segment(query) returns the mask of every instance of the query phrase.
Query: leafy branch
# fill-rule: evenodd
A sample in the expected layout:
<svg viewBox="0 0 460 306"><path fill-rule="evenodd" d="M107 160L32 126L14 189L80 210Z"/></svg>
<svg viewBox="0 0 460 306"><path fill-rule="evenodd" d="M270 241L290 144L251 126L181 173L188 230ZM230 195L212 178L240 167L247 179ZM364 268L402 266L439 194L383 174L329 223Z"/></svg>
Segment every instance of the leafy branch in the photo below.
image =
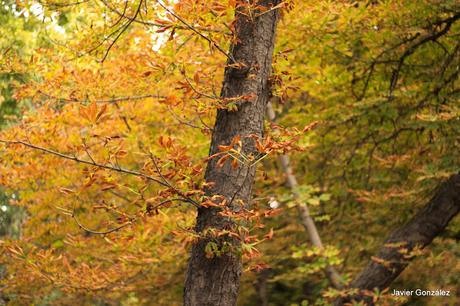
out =
<svg viewBox="0 0 460 306"><path fill-rule="evenodd" d="M199 208L199 204L172 185L162 174L155 160L151 154L152 162L153 160L157 172L161 179L157 178L141 172L123 168L119 166L114 166L105 164L97 163L94 159L90 157L91 160L87 160L46 148L27 142L19 140L4 140L0 139L0 143L11 145L17 144L52 155L79 163L93 166L99 168L139 177L147 180L152 181L164 187L171 189L180 196L180 200L189 203Z"/></svg>

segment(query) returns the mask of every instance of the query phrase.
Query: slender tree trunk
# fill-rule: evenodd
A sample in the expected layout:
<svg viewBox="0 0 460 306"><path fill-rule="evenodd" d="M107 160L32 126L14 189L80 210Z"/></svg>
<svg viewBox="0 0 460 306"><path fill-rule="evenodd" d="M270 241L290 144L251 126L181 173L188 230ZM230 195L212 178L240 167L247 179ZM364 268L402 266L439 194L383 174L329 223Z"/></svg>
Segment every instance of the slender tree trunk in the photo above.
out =
<svg viewBox="0 0 460 306"><path fill-rule="evenodd" d="M247 136L253 135L262 136L264 115L270 91L268 79L271 73L272 57L276 27L279 16L279 9L269 10L262 14L256 11L248 12L246 6L237 6L235 17L235 38L229 53L237 64L228 62L229 66L225 70L224 80L221 94L222 98L243 97L238 103L237 111L218 110L209 153L211 155L219 152L218 145L229 145L236 135L241 137L243 154L247 155L256 154L254 139ZM236 305L239 286L239 281L242 269L240 255L235 251L238 247L238 240L227 237L220 241L220 245L226 243L232 246L234 250L211 258L206 257L205 249L210 239L201 238L192 248L186 279L184 291L184 306L217 306ZM248 204L251 196L255 172L255 166L240 163L235 170L228 162L222 167L218 167L216 158L211 158L208 163L205 175L206 182L213 182L206 192L208 196L218 195L223 196L233 209L237 209L235 203L242 202ZM198 209L196 231L203 233L207 228L226 229L232 228L235 224L231 220L220 215L217 208L212 207ZM278 4L279 0L265 0L256 2L261 6L268 9Z"/></svg>
<svg viewBox="0 0 460 306"><path fill-rule="evenodd" d="M269 306L268 289L267 279L269 278L270 274L270 270L266 269L264 269L258 274L257 281L256 285L255 285L259 300L260 303L259 306Z"/></svg>
<svg viewBox="0 0 460 306"><path fill-rule="evenodd" d="M310 214L309 209L306 203L300 202L297 207L301 223L308 235L312 244L320 250L325 250L318 231L314 221ZM286 182L296 200L300 197L297 192L298 183L296 177L290 164L289 156L286 154L281 154L280 159L281 165L286 178ZM343 288L342 280L339 274L333 266L327 265L325 269L325 273L333 287L339 289ZM267 115L269 119L274 122L276 118L276 115L270 102L267 104Z"/></svg>
<svg viewBox="0 0 460 306"><path fill-rule="evenodd" d="M362 272L350 285L351 288L356 288L360 290L360 294L344 299L337 301L335 305L341 305L352 300L363 300L369 305L373 305L372 301L366 297L365 292L377 289L382 290L388 287L400 274L407 266L413 257L410 253L418 248L423 248L430 244L434 238L442 232L447 226L451 219L457 215L460 211L460 173L450 177L446 182L442 183L432 199L407 223L392 233L381 248L376 257L368 263L367 267Z"/></svg>

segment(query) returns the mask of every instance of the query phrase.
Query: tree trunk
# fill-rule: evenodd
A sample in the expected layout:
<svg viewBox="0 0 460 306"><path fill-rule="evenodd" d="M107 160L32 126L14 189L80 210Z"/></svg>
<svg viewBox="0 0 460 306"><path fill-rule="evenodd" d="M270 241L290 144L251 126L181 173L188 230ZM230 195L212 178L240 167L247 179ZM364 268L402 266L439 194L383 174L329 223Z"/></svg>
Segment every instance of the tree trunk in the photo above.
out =
<svg viewBox="0 0 460 306"><path fill-rule="evenodd" d="M235 63L229 62L225 72L221 98L245 97L237 102L238 107L237 111L218 110L210 148L210 156L219 152L218 145L229 145L235 136L241 136L242 152L246 155L256 154L255 141L250 135L262 136L264 115L270 92L268 79L271 73L272 56L274 45L276 27L279 16L279 9L274 9L261 14L261 10L248 12L246 6L237 6L235 16L235 38L230 49L229 57L234 59ZM225 242L233 247L232 251L210 258L206 257L205 249L210 239L202 238L193 245L187 273L184 291L184 306L217 306L236 305L242 267L239 252L235 252L239 244L238 240L227 237L220 241L220 246ZM250 201L255 172L255 167L247 164L239 164L235 170L228 161L223 167L218 167L216 158L211 158L208 163L205 175L206 182L213 182L206 192L208 196L219 195L224 197L231 208L237 210L236 203L242 202L247 205ZM203 233L207 228L226 229L233 228L235 222L220 215L218 208L212 207L206 208L198 208L196 231ZM258 5L268 9L278 4L278 0L258 1Z"/></svg>
<svg viewBox="0 0 460 306"><path fill-rule="evenodd" d="M268 286L267 281L270 275L270 270L266 269L265 269L258 273L258 275L257 280L255 285L257 293L259 300L258 302L260 303L259 306L268 306L269 304L268 291Z"/></svg>
<svg viewBox="0 0 460 306"><path fill-rule="evenodd" d="M301 223L308 235L312 244L320 250L324 250L324 247L318 231L314 221L310 214L309 208L306 203L300 202L297 206L298 211ZM292 193L296 202L300 196L296 190L298 186L297 179L291 166L289 156L286 154L280 154L280 160L282 169L286 177L286 182ZM327 265L325 269L325 273L333 287L337 289L343 289L342 279L337 271L333 266ZM267 104L267 117L273 122L276 120L276 115L270 102Z"/></svg>
<svg viewBox="0 0 460 306"><path fill-rule="evenodd" d="M360 293L349 298L337 301L335 305L341 305L352 300L363 300L369 305L373 305L373 302L365 296L366 291L371 291L375 289L383 290L389 286L407 266L412 258L411 252L418 248L425 248L438 235L446 228L451 219L457 215L460 211L460 173L450 177L446 182L442 183L434 196L424 208L407 223L392 233L381 248L376 258L370 262L360 275L351 283L350 287L359 289Z"/></svg>

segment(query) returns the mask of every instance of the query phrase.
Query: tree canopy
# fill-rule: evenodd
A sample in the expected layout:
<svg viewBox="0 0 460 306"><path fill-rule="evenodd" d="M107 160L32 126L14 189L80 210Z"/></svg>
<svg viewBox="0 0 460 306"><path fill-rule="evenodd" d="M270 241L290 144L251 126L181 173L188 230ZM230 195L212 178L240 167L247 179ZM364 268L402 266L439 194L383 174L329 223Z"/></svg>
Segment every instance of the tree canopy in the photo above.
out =
<svg viewBox="0 0 460 306"><path fill-rule="evenodd" d="M369 305L455 305L459 303L460 247L460 190L458 174L460 170L460 4L457 0L316 1L88 0L1 1L0 12L0 300L11 305L237 305L281 305L328 305L360 302ZM394 296L392 290L450 290L450 296Z"/></svg>

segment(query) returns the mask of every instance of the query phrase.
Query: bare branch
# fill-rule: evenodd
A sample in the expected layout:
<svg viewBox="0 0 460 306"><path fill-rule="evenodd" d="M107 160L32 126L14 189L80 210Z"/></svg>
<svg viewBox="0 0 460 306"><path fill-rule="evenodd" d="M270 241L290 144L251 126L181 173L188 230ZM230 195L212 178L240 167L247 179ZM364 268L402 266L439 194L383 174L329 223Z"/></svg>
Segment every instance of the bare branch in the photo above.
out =
<svg viewBox="0 0 460 306"><path fill-rule="evenodd" d="M149 207L149 210L155 210L168 203L170 203L176 201L190 203L189 201L183 198L171 198L173 199L168 199L164 200L152 207Z"/></svg>
<svg viewBox="0 0 460 306"><path fill-rule="evenodd" d="M444 24L444 27L439 31L422 36L415 43L408 47L399 59L397 67L393 71L390 84L390 92L389 96L391 97L393 92L397 85L399 78L399 74L402 68L407 57L414 53L418 48L426 43L431 42L435 42L439 38L444 35L449 31L451 27L460 17L460 13L458 13L444 20L437 22L436 25L440 25Z"/></svg>
<svg viewBox="0 0 460 306"><path fill-rule="evenodd" d="M308 234L312 244L320 250L325 250L318 231L314 221L310 214L309 206L305 203L301 202L298 205L298 210L302 224ZM280 157L283 171L286 177L286 182L292 193L295 200L298 200L299 196L298 192L296 190L298 186L297 179L290 164L289 156L283 153ZM334 287L338 289L343 288L343 282L341 277L334 267L328 264L325 268L325 272L329 280ZM268 118L271 122L275 122L276 115L269 100L267 107Z"/></svg>
<svg viewBox="0 0 460 306"><path fill-rule="evenodd" d="M45 7L56 8L60 8L74 6L78 6L78 5L90 2L92 0L81 0L83 1L79 1L67 3L58 3L50 2L38 1L38 3Z"/></svg>
<svg viewBox="0 0 460 306"><path fill-rule="evenodd" d="M92 230L82 224L76 217L74 212L73 211L71 217L74 219L78 226L86 232L93 234L100 235L104 235L118 231L127 226L132 224L134 220L133 221L129 221L119 226L106 231L98 231Z"/></svg>
<svg viewBox="0 0 460 306"><path fill-rule="evenodd" d="M191 25L181 17L179 16L165 5L159 0L157 0L157 3L164 9L182 23L188 28L204 39L206 40L220 52L224 55L229 59L231 63L236 63L236 61L231 54L228 53L221 47L211 38L203 34L193 26Z"/></svg>
<svg viewBox="0 0 460 306"><path fill-rule="evenodd" d="M167 105L167 109L174 119L175 119L181 124L183 124L189 126L189 127L198 129L203 130L208 130L212 131L212 128L206 125L198 115L198 117L203 126L199 126L191 122L194 122L192 121L185 121L185 120L181 118L173 111L169 105Z"/></svg>
<svg viewBox="0 0 460 306"><path fill-rule="evenodd" d="M117 172L131 175L143 178L157 183L162 186L170 188L170 186L162 181L156 178L151 176L144 173L119 167L115 167L104 164L99 163L78 158L79 157L69 155L46 148L35 145L24 141L16 140L13 141L0 139L0 143L4 143L8 145L15 144L20 144L27 147L53 155L79 163L85 164Z"/></svg>
<svg viewBox="0 0 460 306"><path fill-rule="evenodd" d="M143 0L140 0L139 4L134 15L132 19L129 19L125 26L124 26L115 38L111 43L105 53L101 61L102 62L104 62L108 55L111 49L116 42L121 36L129 27L131 24L136 18L139 15Z"/></svg>
<svg viewBox="0 0 460 306"><path fill-rule="evenodd" d="M147 26L162 28L165 27L165 24L157 23L149 21L140 20L134 19L130 17L125 14L125 11L121 12L114 7L109 4L106 0L101 0L101 1L108 9L116 14L122 19L124 18L129 20L133 20L133 22L141 24ZM205 32L223 33L230 36L231 32L224 32L223 30L203 27L194 26L194 28L200 31ZM190 28L186 26L174 25L173 28L176 29L185 30L189 30Z"/></svg>
<svg viewBox="0 0 460 306"><path fill-rule="evenodd" d="M125 101L130 101L141 100L149 98L161 99L165 99L168 97L155 94L148 94L136 96L115 97L111 99L99 99L95 100L89 99L90 98L84 100L82 99L71 98L57 97L44 92L40 90L39 89L38 93L49 98L62 101L64 102L73 103L85 103L89 102L100 103L115 103Z"/></svg>
<svg viewBox="0 0 460 306"><path fill-rule="evenodd" d="M200 96L203 96L210 99L214 99L216 100L220 99L219 97L210 95L199 91L196 89L190 81L186 74L185 68L184 67L181 71L181 72L184 77L184 78L189 86L194 92Z"/></svg>

